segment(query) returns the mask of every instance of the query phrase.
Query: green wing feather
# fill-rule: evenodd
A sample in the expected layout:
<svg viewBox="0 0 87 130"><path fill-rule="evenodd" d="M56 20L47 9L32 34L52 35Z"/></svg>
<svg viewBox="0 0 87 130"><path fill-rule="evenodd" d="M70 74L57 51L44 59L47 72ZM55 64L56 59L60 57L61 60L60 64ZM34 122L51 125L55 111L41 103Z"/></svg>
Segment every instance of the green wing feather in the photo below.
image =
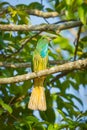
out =
<svg viewBox="0 0 87 130"><path fill-rule="evenodd" d="M33 70L37 72L37 71L46 69L48 60L48 40L43 38L42 38L38 41L37 46L33 54Z"/></svg>

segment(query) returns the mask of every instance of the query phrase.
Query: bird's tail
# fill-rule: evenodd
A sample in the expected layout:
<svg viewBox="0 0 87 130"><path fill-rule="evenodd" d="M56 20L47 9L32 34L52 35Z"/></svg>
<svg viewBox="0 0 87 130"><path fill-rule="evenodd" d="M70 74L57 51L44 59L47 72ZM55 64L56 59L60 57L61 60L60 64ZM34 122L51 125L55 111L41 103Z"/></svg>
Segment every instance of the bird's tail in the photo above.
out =
<svg viewBox="0 0 87 130"><path fill-rule="evenodd" d="M44 79L45 78L36 78L34 81L34 86L30 99L28 106L28 108L34 110L38 110L45 111L46 109L46 101L44 89L43 85Z"/></svg>

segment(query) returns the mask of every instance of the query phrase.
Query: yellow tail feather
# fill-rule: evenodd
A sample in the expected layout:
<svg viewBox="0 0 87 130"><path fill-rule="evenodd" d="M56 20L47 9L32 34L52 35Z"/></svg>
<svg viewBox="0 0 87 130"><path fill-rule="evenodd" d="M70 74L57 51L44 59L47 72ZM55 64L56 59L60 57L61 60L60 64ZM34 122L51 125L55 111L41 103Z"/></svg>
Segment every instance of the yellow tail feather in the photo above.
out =
<svg viewBox="0 0 87 130"><path fill-rule="evenodd" d="M34 110L38 110L45 111L46 109L46 101L45 96L44 87L42 86L36 87L38 86L34 86L30 99L28 106L28 108Z"/></svg>

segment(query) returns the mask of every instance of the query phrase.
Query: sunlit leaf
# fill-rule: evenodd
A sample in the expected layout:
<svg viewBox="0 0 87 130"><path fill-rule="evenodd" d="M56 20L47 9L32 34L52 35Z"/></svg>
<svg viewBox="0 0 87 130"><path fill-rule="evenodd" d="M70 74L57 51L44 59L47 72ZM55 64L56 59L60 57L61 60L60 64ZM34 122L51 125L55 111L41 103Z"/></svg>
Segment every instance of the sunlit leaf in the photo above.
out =
<svg viewBox="0 0 87 130"><path fill-rule="evenodd" d="M3 102L4 101L0 99L0 105L5 109L3 110L7 110L11 115L12 111L12 108L7 104Z"/></svg>
<svg viewBox="0 0 87 130"><path fill-rule="evenodd" d="M87 14L87 5L83 4L82 5L78 7L78 11L80 19L83 24L86 24Z"/></svg>

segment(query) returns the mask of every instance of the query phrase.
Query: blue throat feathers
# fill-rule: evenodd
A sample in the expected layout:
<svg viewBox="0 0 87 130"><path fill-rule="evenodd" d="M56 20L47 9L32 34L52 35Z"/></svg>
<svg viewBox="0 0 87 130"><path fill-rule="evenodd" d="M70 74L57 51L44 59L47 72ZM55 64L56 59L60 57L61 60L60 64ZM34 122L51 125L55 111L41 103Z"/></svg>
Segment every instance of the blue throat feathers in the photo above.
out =
<svg viewBox="0 0 87 130"><path fill-rule="evenodd" d="M47 56L48 52L48 44L47 44L41 49L40 54L40 56L43 58Z"/></svg>

